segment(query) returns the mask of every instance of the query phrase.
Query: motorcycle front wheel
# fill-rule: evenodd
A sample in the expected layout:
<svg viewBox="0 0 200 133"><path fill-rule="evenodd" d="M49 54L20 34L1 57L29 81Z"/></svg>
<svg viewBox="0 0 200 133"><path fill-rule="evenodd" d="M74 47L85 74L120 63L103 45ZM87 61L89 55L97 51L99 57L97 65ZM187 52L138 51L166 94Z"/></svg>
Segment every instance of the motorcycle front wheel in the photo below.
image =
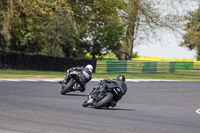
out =
<svg viewBox="0 0 200 133"><path fill-rule="evenodd" d="M73 84L73 79L70 79L69 81L61 91L61 94L64 95L72 90L71 89L71 88Z"/></svg>
<svg viewBox="0 0 200 133"><path fill-rule="evenodd" d="M83 107L86 107L90 104L86 102L88 101L84 101L82 104Z"/></svg>
<svg viewBox="0 0 200 133"><path fill-rule="evenodd" d="M110 103L113 98L113 94L109 92L107 92L103 98L99 101L94 103L93 106L95 109L99 109L106 106L109 102Z"/></svg>

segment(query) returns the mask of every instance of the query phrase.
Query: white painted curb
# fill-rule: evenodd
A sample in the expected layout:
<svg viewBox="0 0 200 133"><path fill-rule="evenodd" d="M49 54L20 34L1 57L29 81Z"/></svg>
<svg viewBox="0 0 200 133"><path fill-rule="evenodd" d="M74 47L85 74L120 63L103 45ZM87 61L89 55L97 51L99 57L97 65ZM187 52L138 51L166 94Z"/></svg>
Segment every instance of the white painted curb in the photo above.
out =
<svg viewBox="0 0 200 133"><path fill-rule="evenodd" d="M0 133L20 133L18 132L10 131L4 130L0 130Z"/></svg>
<svg viewBox="0 0 200 133"><path fill-rule="evenodd" d="M0 82L7 81L21 82L22 81L36 82L40 81L51 82L56 82L64 80L62 79L0 79ZM159 81L178 81L176 80L169 80L155 79L128 79L125 81L130 82L144 82ZM96 81L98 82L103 79L93 79L90 81Z"/></svg>

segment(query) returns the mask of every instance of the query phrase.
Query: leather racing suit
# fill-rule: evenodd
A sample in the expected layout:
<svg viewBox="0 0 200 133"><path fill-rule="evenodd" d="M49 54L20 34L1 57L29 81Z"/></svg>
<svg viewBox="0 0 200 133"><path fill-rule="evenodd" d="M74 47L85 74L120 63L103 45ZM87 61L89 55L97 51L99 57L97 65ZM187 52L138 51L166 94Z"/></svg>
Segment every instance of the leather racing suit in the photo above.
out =
<svg viewBox="0 0 200 133"><path fill-rule="evenodd" d="M81 72L79 76L78 74L79 78L79 80L80 88L79 88L81 92L84 92L86 88L86 85L85 84L89 82L92 78L92 72L91 72L87 69L84 67L74 67L69 69L70 71L75 70L76 70Z"/></svg>

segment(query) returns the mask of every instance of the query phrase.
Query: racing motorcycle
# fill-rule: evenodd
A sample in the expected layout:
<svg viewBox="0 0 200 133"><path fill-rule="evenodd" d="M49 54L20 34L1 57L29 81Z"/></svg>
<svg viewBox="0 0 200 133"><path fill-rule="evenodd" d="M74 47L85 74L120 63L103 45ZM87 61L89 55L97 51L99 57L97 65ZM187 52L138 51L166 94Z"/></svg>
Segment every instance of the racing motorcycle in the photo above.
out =
<svg viewBox="0 0 200 133"><path fill-rule="evenodd" d="M87 100L84 101L82 105L84 107L92 106L93 107L96 109L104 108L104 107L106 108L113 107L115 107L111 105L113 104L111 104L114 98L121 93L121 89L118 85L114 84L111 84L108 88L108 85L106 88L106 84L101 82L97 87L93 88L93 90L88 97Z"/></svg>
<svg viewBox="0 0 200 133"><path fill-rule="evenodd" d="M63 80L62 82L61 80L62 88L62 89L60 93L63 95L65 95L67 93L71 92L80 91L79 87L80 89L79 80L79 76L81 72L76 70L69 70L68 68L67 73L64 79Z"/></svg>

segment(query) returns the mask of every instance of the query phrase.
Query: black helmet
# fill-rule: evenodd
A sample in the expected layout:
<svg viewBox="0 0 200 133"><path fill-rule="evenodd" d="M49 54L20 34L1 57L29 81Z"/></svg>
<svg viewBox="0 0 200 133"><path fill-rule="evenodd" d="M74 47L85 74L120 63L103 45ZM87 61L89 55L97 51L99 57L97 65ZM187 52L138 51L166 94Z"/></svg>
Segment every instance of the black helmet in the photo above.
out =
<svg viewBox="0 0 200 133"><path fill-rule="evenodd" d="M120 81L124 81L125 83L125 76L123 75L118 75L117 80Z"/></svg>

